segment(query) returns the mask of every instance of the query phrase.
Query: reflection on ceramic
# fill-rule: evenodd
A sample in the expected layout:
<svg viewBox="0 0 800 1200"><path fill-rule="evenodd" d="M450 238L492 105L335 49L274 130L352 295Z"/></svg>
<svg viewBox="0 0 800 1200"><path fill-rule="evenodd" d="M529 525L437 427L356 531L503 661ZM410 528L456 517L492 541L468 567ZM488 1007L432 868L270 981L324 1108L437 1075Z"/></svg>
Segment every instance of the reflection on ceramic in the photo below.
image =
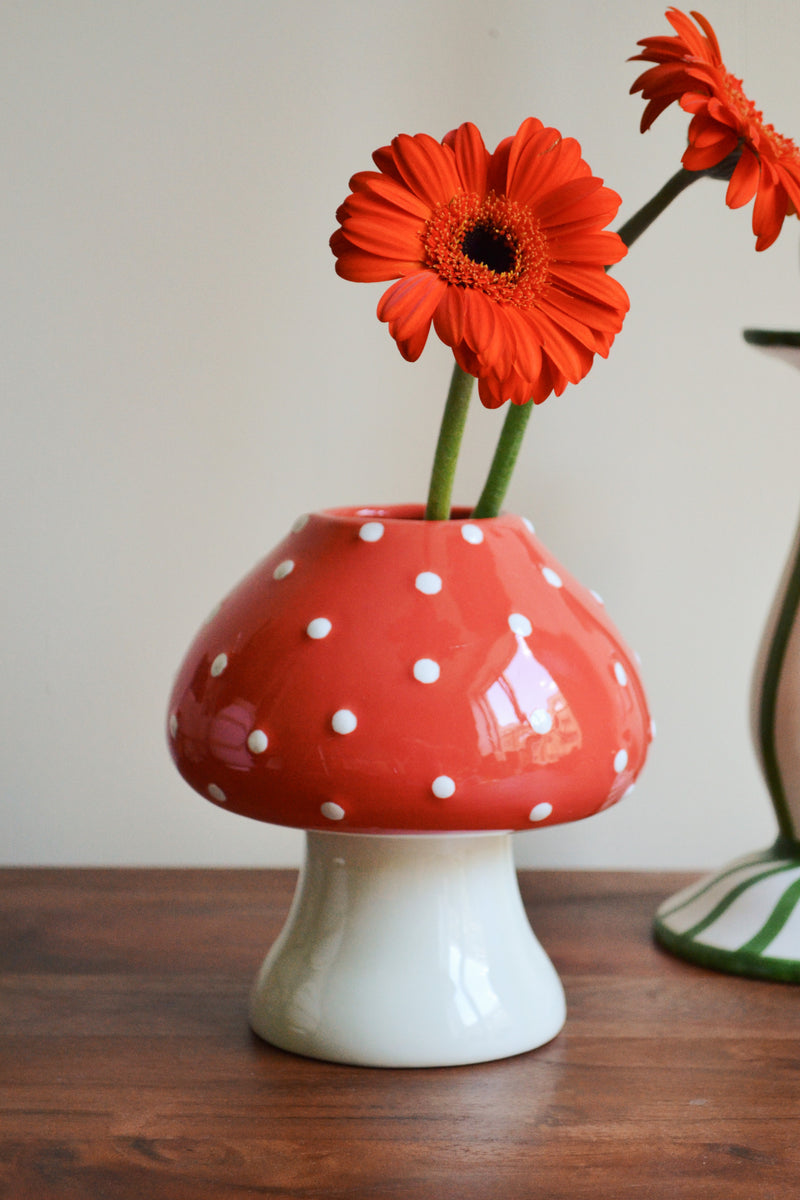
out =
<svg viewBox="0 0 800 1200"><path fill-rule="evenodd" d="M800 523L795 536L761 642L755 666L751 698L751 723L754 743L777 820L779 835L773 847L731 863L663 904L656 915L655 932L659 941L673 953L701 964L737 974L800 983L800 741ZM774 356L800 367L800 335L750 329L745 339Z"/></svg>
<svg viewBox="0 0 800 1200"><path fill-rule="evenodd" d="M332 509L299 519L286 539L223 601L192 644L175 683L168 714L170 750L185 780L213 803L245 816L309 830L308 857L289 924L268 961L254 996L251 1023L269 1041L310 1055L376 1065L472 1062L516 1053L554 1037L564 1018L562 990L520 907L507 832L580 819L601 811L629 792L644 762L653 731L636 662L615 631L599 598L571 578L518 516L426 522L419 507Z"/></svg>
<svg viewBox="0 0 800 1200"><path fill-rule="evenodd" d="M291 914L278 942L269 953L252 992L250 1018L253 1029L268 1042L295 1053L354 1064L390 1067L420 1067L464 1064L505 1057L535 1048L557 1035L565 1019L565 1000L559 977L530 929L519 894L509 834L374 836L310 832L306 859Z"/></svg>

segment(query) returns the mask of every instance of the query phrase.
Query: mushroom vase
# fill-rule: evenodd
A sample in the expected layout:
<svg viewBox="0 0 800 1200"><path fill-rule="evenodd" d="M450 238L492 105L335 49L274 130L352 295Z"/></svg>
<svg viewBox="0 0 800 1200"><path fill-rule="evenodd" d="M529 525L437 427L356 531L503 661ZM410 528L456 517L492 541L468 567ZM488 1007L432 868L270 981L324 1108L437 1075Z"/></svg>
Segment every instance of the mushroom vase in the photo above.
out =
<svg viewBox="0 0 800 1200"><path fill-rule="evenodd" d="M169 743L177 767L188 783L211 802L243 816L306 830L306 856L285 928L265 960L251 993L250 1022L257 1035L282 1048L312 1057L373 1066L440 1066L492 1060L533 1049L557 1035L565 1019L564 993L556 971L532 931L521 902L512 852L513 833L591 817L629 792L644 763L653 731L636 662L610 621L600 598L577 582L538 540L529 522L512 514L477 521L461 510L445 521L425 521L420 506L329 509L299 518L286 539L231 592L198 633L178 673L168 709Z"/></svg>

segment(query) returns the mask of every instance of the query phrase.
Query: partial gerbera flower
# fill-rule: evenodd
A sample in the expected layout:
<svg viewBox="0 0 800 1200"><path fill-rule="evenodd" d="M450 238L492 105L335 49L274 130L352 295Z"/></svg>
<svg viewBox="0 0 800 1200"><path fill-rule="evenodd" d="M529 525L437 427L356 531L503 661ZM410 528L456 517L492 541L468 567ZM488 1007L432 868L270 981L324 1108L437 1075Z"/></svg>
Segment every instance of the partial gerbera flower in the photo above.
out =
<svg viewBox="0 0 800 1200"><path fill-rule="evenodd" d="M777 239L786 216L800 210L800 153L794 142L776 132L745 94L741 81L730 73L723 62L717 37L709 21L698 12L691 12L697 27L686 14L672 7L665 14L677 35L646 38L637 43L645 49L631 60L657 63L639 76L630 91L640 91L647 102L640 125L643 133L673 101L693 116L688 131L688 146L681 161L687 171L709 171L729 159L733 161L726 196L728 207L738 208L755 197L752 224L757 250L767 249Z"/></svg>
<svg viewBox="0 0 800 1200"><path fill-rule="evenodd" d="M605 272L627 252L619 236L603 229L616 214L621 198L592 174L577 143L531 117L490 155L476 126L466 122L439 142L427 135L401 135L372 155L378 170L358 173L349 181L352 191L336 213L341 226L330 239L338 274L351 281L396 281L382 296L377 310L407 361L418 359L432 326L466 372L478 378L483 405L539 403L587 375L596 354L606 356L629 306L625 289Z"/></svg>

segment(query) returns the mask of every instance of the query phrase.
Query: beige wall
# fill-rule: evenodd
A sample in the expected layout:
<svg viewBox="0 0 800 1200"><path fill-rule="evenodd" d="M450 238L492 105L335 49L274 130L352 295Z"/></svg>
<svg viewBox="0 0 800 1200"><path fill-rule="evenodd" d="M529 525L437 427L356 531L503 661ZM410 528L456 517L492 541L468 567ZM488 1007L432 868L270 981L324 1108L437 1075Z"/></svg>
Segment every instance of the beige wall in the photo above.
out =
<svg viewBox="0 0 800 1200"><path fill-rule="evenodd" d="M626 217L677 169L687 118L671 112L644 138L637 133L642 102L626 94L638 68L625 62L639 37L666 31L662 4L459 0L293 0L6 0L0 7L2 502L0 862L292 864L300 855L301 835L227 816L189 792L168 761L161 725L171 678L196 626L221 594L310 507L422 498L449 369L445 348L432 343L417 366L406 365L373 315L380 289L337 280L326 243L351 172L368 167L371 150L401 131L436 133L472 118L493 145L532 113L580 140L591 166L623 194ZM607 364L535 413L508 506L534 519L540 534L571 571L597 590L640 657L660 732L645 775L623 806L581 825L526 834L517 839L520 863L697 867L768 843L774 824L749 743L747 697L752 659L799 504L800 376L741 344L743 325L800 326L799 223L792 218L774 248L756 255L747 211L726 210L721 185L703 181L681 199L617 270L632 299L632 312ZM707 7L728 60L778 127L800 137L799 28L794 0L717 0ZM477 496L499 417L475 411L456 492L465 503Z"/></svg>

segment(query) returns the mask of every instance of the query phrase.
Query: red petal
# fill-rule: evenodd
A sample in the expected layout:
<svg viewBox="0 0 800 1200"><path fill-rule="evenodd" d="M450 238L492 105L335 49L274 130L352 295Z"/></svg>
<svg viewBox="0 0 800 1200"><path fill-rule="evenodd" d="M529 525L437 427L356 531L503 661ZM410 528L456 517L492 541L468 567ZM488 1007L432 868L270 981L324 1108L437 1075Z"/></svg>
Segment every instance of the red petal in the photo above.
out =
<svg viewBox="0 0 800 1200"><path fill-rule="evenodd" d="M418 217L403 213L380 200L361 193L353 193L341 207L337 214L347 238L360 249L386 257L410 259L421 258L422 245L420 235L423 228Z"/></svg>
<svg viewBox="0 0 800 1200"><path fill-rule="evenodd" d="M516 138L508 137L500 142L491 157L488 164L486 186L487 192L493 191L498 195L505 194L508 180L509 165L511 153ZM540 126L540 122L533 118L528 119Z"/></svg>
<svg viewBox="0 0 800 1200"><path fill-rule="evenodd" d="M770 170L770 164L764 163L762 167L761 180L755 199L752 221L753 232L757 235L756 250L761 251L772 245L780 233L787 210L787 195L781 183L776 180L774 171Z"/></svg>
<svg viewBox="0 0 800 1200"><path fill-rule="evenodd" d="M382 282L404 276L419 269L419 263L382 258L351 248L333 251L338 256L335 268L337 275L352 282Z"/></svg>
<svg viewBox="0 0 800 1200"><path fill-rule="evenodd" d="M563 326L540 310L533 314L529 314L529 318L539 334L544 353L569 382L578 382L589 370L594 356L592 352L564 330Z"/></svg>
<svg viewBox="0 0 800 1200"><path fill-rule="evenodd" d="M495 409L503 405L507 399L503 392L501 381L497 377L484 375L479 378L479 398L484 407L491 409Z"/></svg>
<svg viewBox="0 0 800 1200"><path fill-rule="evenodd" d="M708 99L706 107L709 117L715 121L736 130L740 129L741 121L735 112L715 96Z"/></svg>
<svg viewBox="0 0 800 1200"><path fill-rule="evenodd" d="M447 286L434 272L423 270L399 280L384 293L379 302L377 310L378 319L389 324L390 333L398 342L412 338L420 328L424 326L426 338L435 310Z"/></svg>
<svg viewBox="0 0 800 1200"><path fill-rule="evenodd" d="M543 195L564 184L573 182L576 177L590 176L588 165L581 160L579 144L573 139L562 139L556 130L547 128L542 130L527 142L519 154L515 166L509 169L508 196L520 203L538 207Z"/></svg>
<svg viewBox="0 0 800 1200"><path fill-rule="evenodd" d="M720 47L714 30L709 21L703 15L696 11L692 11L692 15L697 22L703 29L708 39L708 48L716 65L721 66L722 62Z"/></svg>
<svg viewBox="0 0 800 1200"><path fill-rule="evenodd" d="M591 264L604 267L620 261L627 254L627 249L617 234L611 231L596 231L598 232L556 235L548 239L549 250L554 261L559 262L583 264Z"/></svg>
<svg viewBox="0 0 800 1200"><path fill-rule="evenodd" d="M726 194L726 204L732 208L738 208L749 202L755 194L758 186L760 174L760 164L758 159L749 148L745 145L729 182Z"/></svg>
<svg viewBox="0 0 800 1200"><path fill-rule="evenodd" d="M566 204L548 220L542 218L541 209L536 210L544 228L559 236L566 232L592 228L601 229L616 217L622 198L610 188L600 187L591 194L576 200L571 204Z"/></svg>
<svg viewBox="0 0 800 1200"><path fill-rule="evenodd" d="M505 371L508 365L508 341L500 319L501 311L496 302L490 300L479 291L463 289L462 298L464 317L464 340L477 357L482 370L500 368Z"/></svg>
<svg viewBox="0 0 800 1200"><path fill-rule="evenodd" d="M692 11L692 15L707 35L707 39L702 36L695 28L688 16L675 8L670 8L665 15L684 44L689 54L694 57L705 59L709 57L721 62L718 42L710 23L697 12Z"/></svg>
<svg viewBox="0 0 800 1200"><path fill-rule="evenodd" d="M477 357L465 342L462 342L452 348L458 365L466 372L477 378L480 374L480 368Z"/></svg>
<svg viewBox="0 0 800 1200"><path fill-rule="evenodd" d="M793 171L791 167L778 164L776 169L787 195L790 207L788 212L800 213L800 160L795 160Z"/></svg>
<svg viewBox="0 0 800 1200"><path fill-rule="evenodd" d="M351 178L349 186L353 192L364 192L374 195L404 211L410 213L423 220L427 220L431 212L430 207L416 196L403 184L379 172L365 171L358 173Z"/></svg>
<svg viewBox="0 0 800 1200"><path fill-rule="evenodd" d="M519 374L529 380L537 378L542 369L542 351L538 332L524 313L510 306L506 311L506 317L511 327L515 341L515 368Z"/></svg>
<svg viewBox="0 0 800 1200"><path fill-rule="evenodd" d="M449 133L443 140L453 151L456 159L456 165L465 191L484 195L487 190L487 171L490 157L480 132L473 123L464 123L457 129Z"/></svg>
<svg viewBox="0 0 800 1200"><path fill-rule="evenodd" d="M729 142L732 137L735 145L738 141L738 135L732 130L715 122L710 122L704 113L694 117L689 125L688 140L691 145L699 150L718 146L722 142Z"/></svg>
<svg viewBox="0 0 800 1200"><path fill-rule="evenodd" d="M589 175L574 177L554 187L537 203L536 214L539 219L545 222L551 217L559 215L562 210L581 206L592 194L602 189L602 180Z"/></svg>
<svg viewBox="0 0 800 1200"><path fill-rule="evenodd" d="M640 124L640 132L645 133L652 125L659 115L669 107L677 98L676 96L668 96L658 100L651 100L647 105L643 113Z"/></svg>
<svg viewBox="0 0 800 1200"><path fill-rule="evenodd" d="M571 293L595 299L599 302L622 312L629 311L629 299L624 288L618 280L600 269L568 263L551 264L550 270L551 278L555 284L568 289Z"/></svg>
<svg viewBox="0 0 800 1200"><path fill-rule="evenodd" d="M587 298L579 296L556 287L550 287L541 302L556 309L559 313L567 315L593 331L619 332L623 322L625 310L612 308Z"/></svg>
<svg viewBox="0 0 800 1200"><path fill-rule="evenodd" d="M463 293L462 289L455 287L448 287L444 293L434 315L434 325L437 335L443 343L453 348L463 341L464 335L464 310L462 300Z"/></svg>
<svg viewBox="0 0 800 1200"><path fill-rule="evenodd" d="M375 164L381 172L396 181L401 187L405 188L405 182L395 163L393 148L390 146L386 146L380 148L373 152L372 157Z"/></svg>
<svg viewBox="0 0 800 1200"><path fill-rule="evenodd" d="M538 405L544 402L554 390L560 395L568 381L555 367L549 359L545 357L542 364L542 368L537 378L529 383L533 403Z"/></svg>
<svg viewBox="0 0 800 1200"><path fill-rule="evenodd" d="M693 171L707 170L723 161L728 155L734 151L739 143L739 139L736 134L731 131L728 137L721 139L712 146L702 149L691 146L685 151L681 161L686 170Z"/></svg>
<svg viewBox="0 0 800 1200"><path fill-rule="evenodd" d="M419 327L411 336L406 339L396 339L396 342L402 356L406 361L415 362L420 356L426 344L430 329L430 323Z"/></svg>
<svg viewBox="0 0 800 1200"><path fill-rule="evenodd" d="M406 183L416 195L432 207L448 202L460 188L460 182L452 150L425 133L412 136L400 135L393 140L392 147L397 168Z"/></svg>

